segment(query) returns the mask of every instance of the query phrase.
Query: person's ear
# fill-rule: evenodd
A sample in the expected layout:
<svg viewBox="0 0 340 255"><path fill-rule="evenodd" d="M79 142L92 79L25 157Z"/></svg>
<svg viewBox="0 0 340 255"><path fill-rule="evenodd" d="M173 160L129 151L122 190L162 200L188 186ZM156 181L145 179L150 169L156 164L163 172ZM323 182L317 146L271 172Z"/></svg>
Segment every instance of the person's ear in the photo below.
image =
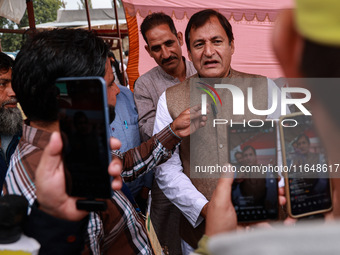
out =
<svg viewBox="0 0 340 255"><path fill-rule="evenodd" d="M273 34L273 49L285 75L285 77L290 78L295 78L302 77L300 66L303 49L303 39L296 29L294 19L294 14L293 10L284 10L278 17L275 26Z"/></svg>
<svg viewBox="0 0 340 255"><path fill-rule="evenodd" d="M177 36L180 46L183 46L183 36L182 32L178 32L177 35Z"/></svg>
<svg viewBox="0 0 340 255"><path fill-rule="evenodd" d="M235 50L234 40L230 42L231 50L231 55L233 55Z"/></svg>

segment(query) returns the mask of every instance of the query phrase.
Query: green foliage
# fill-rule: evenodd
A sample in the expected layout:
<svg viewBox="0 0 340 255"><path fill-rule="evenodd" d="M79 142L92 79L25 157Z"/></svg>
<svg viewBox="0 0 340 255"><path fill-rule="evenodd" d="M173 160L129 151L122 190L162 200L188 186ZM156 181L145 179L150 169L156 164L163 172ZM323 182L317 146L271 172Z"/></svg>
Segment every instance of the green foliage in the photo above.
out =
<svg viewBox="0 0 340 255"><path fill-rule="evenodd" d="M38 24L55 21L57 18L57 10L65 5L64 0L34 0L33 3L35 20L36 24ZM17 34L4 33L0 34L2 49L4 51L8 51L12 52L20 49L23 39L23 35ZM7 19L0 17L0 27L10 29L16 29L30 26L29 25L28 16L26 11L19 25Z"/></svg>

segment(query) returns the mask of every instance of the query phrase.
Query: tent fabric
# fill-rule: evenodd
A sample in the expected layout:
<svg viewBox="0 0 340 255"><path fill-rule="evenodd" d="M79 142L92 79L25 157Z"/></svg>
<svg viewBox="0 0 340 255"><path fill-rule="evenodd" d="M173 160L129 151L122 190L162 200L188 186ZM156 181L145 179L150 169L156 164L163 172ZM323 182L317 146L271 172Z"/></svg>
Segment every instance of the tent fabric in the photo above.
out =
<svg viewBox="0 0 340 255"><path fill-rule="evenodd" d="M254 18L263 21L267 15L271 21L274 21L279 9L288 8L292 6L292 1L284 0L285 1L273 0L250 1L248 0L228 0L230 1L220 0L207 1L195 0L181 1L169 0L124 0L124 5L130 16L135 16L138 11L143 18L150 12L157 12L161 11L171 16L174 14L176 19L183 19L185 14L190 17L195 13L200 10L208 8L212 8L219 11L229 19L233 16L234 19L239 21L244 18L249 21L253 20Z"/></svg>
<svg viewBox="0 0 340 255"><path fill-rule="evenodd" d="M86 11L82 9L80 10L69 10L59 9L57 15L57 20L56 22L64 23L68 22L81 21L87 21ZM113 8L102 8L100 9L89 9L90 19L91 17L91 22L97 20L115 20L115 13ZM117 8L118 18L119 19L125 19L125 15L124 10L123 8Z"/></svg>
<svg viewBox="0 0 340 255"><path fill-rule="evenodd" d="M228 1L222 0L203 1L199 0L178 1L170 0L123 0L126 15L132 16L136 17L137 24L139 28L145 16L153 12L157 12L161 11L169 15L173 18L177 31L184 34L187 23L192 14L203 9L212 8L217 10L227 17L232 26L235 40L235 52L232 59L232 67L237 70L250 73L260 74L272 78L277 78L283 76L280 66L273 52L271 44L272 39L271 37L275 19L281 10L287 8L293 8L293 0L260 0L256 1L246 0L232 0ZM155 61L150 57L144 48L145 42L140 32L132 34L129 28L129 36L130 40L138 35L139 45L139 53L138 60L129 57L128 67L134 61L138 61L138 70L133 70L141 75L148 71L156 65ZM183 55L187 57L186 45L182 45ZM133 50L130 45L130 51Z"/></svg>
<svg viewBox="0 0 340 255"><path fill-rule="evenodd" d="M129 37L129 59L127 69L127 73L129 81L130 88L133 93L134 89L134 84L137 79L138 79L139 75L138 69L139 59L139 36L138 38L139 29L136 18L135 16L130 16L127 12L126 14L126 19L128 27Z"/></svg>
<svg viewBox="0 0 340 255"><path fill-rule="evenodd" d="M25 12L26 8L26 1L24 0L0 0L0 16L11 20L16 23L19 24Z"/></svg>

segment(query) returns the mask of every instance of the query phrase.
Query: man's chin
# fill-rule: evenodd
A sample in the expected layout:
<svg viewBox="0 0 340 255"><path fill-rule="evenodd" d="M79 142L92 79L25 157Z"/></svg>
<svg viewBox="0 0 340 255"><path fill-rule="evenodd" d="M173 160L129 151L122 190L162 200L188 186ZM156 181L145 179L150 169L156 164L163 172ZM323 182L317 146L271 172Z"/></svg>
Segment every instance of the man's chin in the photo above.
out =
<svg viewBox="0 0 340 255"><path fill-rule="evenodd" d="M111 124L113 122L115 118L115 106L111 105L109 105L109 120Z"/></svg>
<svg viewBox="0 0 340 255"><path fill-rule="evenodd" d="M173 73L176 69L178 66L178 62L175 60L172 61L168 63L164 64L161 65L161 66L164 71L168 73Z"/></svg>
<svg viewBox="0 0 340 255"><path fill-rule="evenodd" d="M226 73L221 71L222 70L218 70L215 68L204 68L200 71L199 75L204 78L223 78L227 76L227 74Z"/></svg>
<svg viewBox="0 0 340 255"><path fill-rule="evenodd" d="M9 135L14 135L20 133L22 129L22 125L23 121L22 117L21 112L17 107L12 107L6 108L8 107L4 107L0 108L0 124L1 122L0 130L0 134Z"/></svg>

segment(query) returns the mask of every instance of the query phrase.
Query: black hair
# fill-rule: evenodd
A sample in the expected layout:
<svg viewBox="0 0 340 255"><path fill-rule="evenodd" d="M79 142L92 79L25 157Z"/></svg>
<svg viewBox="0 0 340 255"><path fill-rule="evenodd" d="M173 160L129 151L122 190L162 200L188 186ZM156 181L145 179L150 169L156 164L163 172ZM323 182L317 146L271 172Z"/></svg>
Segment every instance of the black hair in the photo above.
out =
<svg viewBox="0 0 340 255"><path fill-rule="evenodd" d="M191 29L196 29L201 27L206 24L211 17L216 17L225 31L227 35L229 40L229 45L234 39L232 29L232 27L228 20L220 13L212 9L207 9L196 13L192 16L191 17L187 25L185 32L185 39L188 51L190 52L190 33Z"/></svg>
<svg viewBox="0 0 340 255"><path fill-rule="evenodd" d="M169 27L171 32L177 37L177 31L175 27L174 23L171 17L161 12L155 12L157 13L148 14L150 15L146 16L141 25L141 32L144 39L147 44L148 44L148 42L146 36L146 32L157 26L164 24L167 24Z"/></svg>
<svg viewBox="0 0 340 255"><path fill-rule="evenodd" d="M309 145L310 143L310 139L305 133L301 133L301 135L300 133L296 139L296 143L297 142L302 138L305 138L307 141Z"/></svg>
<svg viewBox="0 0 340 255"><path fill-rule="evenodd" d="M116 58L113 52L109 51L108 56L108 57L112 57L114 60L115 61L111 61L111 66L115 68L115 71L118 79L121 85L125 84L123 82L123 75L120 69L120 63Z"/></svg>
<svg viewBox="0 0 340 255"><path fill-rule="evenodd" d="M256 155L256 151L254 147L250 145L248 145L244 147L242 151L242 153L243 153L249 149L252 149L254 153L254 155Z"/></svg>
<svg viewBox="0 0 340 255"><path fill-rule="evenodd" d="M7 73L9 69L13 67L14 60L9 56L6 54L2 52L0 52L0 70L1 72L4 71Z"/></svg>
<svg viewBox="0 0 340 255"><path fill-rule="evenodd" d="M236 155L239 154L242 156L243 156L242 152L238 151L237 150L234 154L235 159L236 157Z"/></svg>
<svg viewBox="0 0 340 255"><path fill-rule="evenodd" d="M58 119L58 102L56 97L59 91L55 85L56 78L65 77L98 76L104 77L105 73L105 65L108 53L108 48L102 39L96 36L92 32L81 29L56 29L39 33L28 39L24 44L17 56L14 64L13 71L12 87L22 108L28 119L32 121L53 122Z"/></svg>

